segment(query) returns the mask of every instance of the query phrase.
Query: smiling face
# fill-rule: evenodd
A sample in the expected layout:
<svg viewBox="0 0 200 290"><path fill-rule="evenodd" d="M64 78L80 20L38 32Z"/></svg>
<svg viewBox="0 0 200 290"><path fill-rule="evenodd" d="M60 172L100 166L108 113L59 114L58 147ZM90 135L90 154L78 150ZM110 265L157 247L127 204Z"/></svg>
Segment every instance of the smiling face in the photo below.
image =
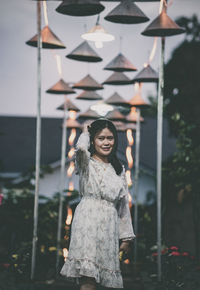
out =
<svg viewBox="0 0 200 290"><path fill-rule="evenodd" d="M110 153L112 152L115 141L113 133L107 128L105 128L103 129L95 135L94 140L95 154L98 158L102 159L103 158L107 158Z"/></svg>

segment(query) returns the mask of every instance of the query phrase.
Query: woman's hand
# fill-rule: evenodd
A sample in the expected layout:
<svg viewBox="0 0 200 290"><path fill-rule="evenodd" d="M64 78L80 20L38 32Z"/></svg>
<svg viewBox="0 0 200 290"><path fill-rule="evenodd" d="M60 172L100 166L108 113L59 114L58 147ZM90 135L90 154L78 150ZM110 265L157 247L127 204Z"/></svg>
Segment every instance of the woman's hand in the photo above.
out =
<svg viewBox="0 0 200 290"><path fill-rule="evenodd" d="M120 246L119 251L123 251L124 253L128 253L130 248L129 245L129 241L123 241Z"/></svg>

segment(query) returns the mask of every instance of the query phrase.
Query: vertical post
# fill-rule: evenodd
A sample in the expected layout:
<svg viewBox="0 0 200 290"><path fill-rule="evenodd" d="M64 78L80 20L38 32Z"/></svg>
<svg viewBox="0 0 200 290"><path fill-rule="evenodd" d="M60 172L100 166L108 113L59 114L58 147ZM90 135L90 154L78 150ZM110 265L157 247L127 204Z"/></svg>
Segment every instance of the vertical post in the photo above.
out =
<svg viewBox="0 0 200 290"><path fill-rule="evenodd" d="M67 116L66 111L67 111L66 102L67 100L65 95L64 100L64 109L63 116L62 135L61 155L61 162L60 181L60 189L59 206L58 221L57 240L57 247L56 266L56 272L58 275L59 267L60 256L60 252L61 246L60 248L61 238L62 221L63 213L63 194L65 186L65 163L66 149L67 141L66 143L67 136L67 132L66 119L67 121L66 114Z"/></svg>
<svg viewBox="0 0 200 290"><path fill-rule="evenodd" d="M157 270L158 276L158 280L161 281L162 270L161 267L161 250L162 236L161 238L162 232L162 225L161 208L162 186L162 142L163 120L163 106L164 84L164 59L165 43L165 39L164 36L161 40L161 54L160 58L159 79L158 97L157 114L157 241L158 265L157 263L158 268Z"/></svg>
<svg viewBox="0 0 200 290"><path fill-rule="evenodd" d="M135 169L134 188L134 202L135 200L134 206L135 204L134 211L134 230L137 237L138 229L138 192L139 174L139 163L140 145L140 110L138 107L137 111L137 115L136 130L136 139L135 158ZM136 263L137 261L137 239L136 237L134 244L134 257Z"/></svg>
<svg viewBox="0 0 200 290"><path fill-rule="evenodd" d="M34 220L33 231L32 250L31 271L31 279L33 280L35 276L36 253L38 236L37 238L38 220L38 204L39 190L40 168L40 158L41 136L41 48L42 44L41 35L41 3L39 0L37 3L37 33L38 37L37 46L37 90L38 94L37 101L37 117L36 138L36 155L35 176L35 187L34 208Z"/></svg>

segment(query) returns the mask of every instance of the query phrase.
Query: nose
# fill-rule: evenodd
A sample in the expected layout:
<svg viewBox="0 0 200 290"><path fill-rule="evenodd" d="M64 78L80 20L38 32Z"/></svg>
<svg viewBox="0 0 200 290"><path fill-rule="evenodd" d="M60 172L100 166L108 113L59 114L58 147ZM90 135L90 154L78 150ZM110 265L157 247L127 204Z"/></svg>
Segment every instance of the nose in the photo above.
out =
<svg viewBox="0 0 200 290"><path fill-rule="evenodd" d="M109 145L109 141L106 137L104 140L104 145Z"/></svg>

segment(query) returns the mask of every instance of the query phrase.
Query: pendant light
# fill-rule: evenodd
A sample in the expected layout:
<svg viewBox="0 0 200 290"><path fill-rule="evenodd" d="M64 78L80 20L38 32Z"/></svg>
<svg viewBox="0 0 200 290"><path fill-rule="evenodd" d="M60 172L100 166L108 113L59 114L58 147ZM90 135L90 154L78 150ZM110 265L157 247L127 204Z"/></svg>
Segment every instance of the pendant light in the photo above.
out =
<svg viewBox="0 0 200 290"><path fill-rule="evenodd" d="M45 92L52 94L73 94L76 92L62 79L61 78L58 82Z"/></svg>
<svg viewBox="0 0 200 290"><path fill-rule="evenodd" d="M103 84L112 85L128 85L133 83L126 75L120 72L114 72L111 76L104 81Z"/></svg>
<svg viewBox="0 0 200 290"><path fill-rule="evenodd" d="M98 94L94 91L84 91L76 97L76 99L83 100L91 100L89 101L98 100L102 100L103 98Z"/></svg>
<svg viewBox="0 0 200 290"><path fill-rule="evenodd" d="M139 82L139 83L142 82L148 83L154 82L158 82L158 74L149 64L141 70L134 78L132 81L134 82L132 83Z"/></svg>
<svg viewBox="0 0 200 290"><path fill-rule="evenodd" d="M67 58L79 61L90 62L98 62L102 61L102 59L93 49L88 43L87 41L84 41L76 48L70 53L66 56Z"/></svg>
<svg viewBox="0 0 200 290"><path fill-rule="evenodd" d="M87 76L82 79L78 82L74 84L73 88L87 90L99 90L103 89L103 86L100 84L95 80L88 74Z"/></svg>
<svg viewBox="0 0 200 290"><path fill-rule="evenodd" d="M128 72L135 71L137 70L127 58L121 53L119 53L112 61L108 63L108 65L103 69L108 70L110 70L118 72L124 72L124 71Z"/></svg>
<svg viewBox="0 0 200 290"><path fill-rule="evenodd" d="M57 12L63 14L73 16L87 16L94 15L98 14L104 10L106 8L97 0L64 0L56 9Z"/></svg>
<svg viewBox="0 0 200 290"><path fill-rule="evenodd" d="M111 11L108 15L104 17L106 19L105 20L116 23L127 24L133 24L142 23L150 20L132 0L122 0L120 4Z"/></svg>

